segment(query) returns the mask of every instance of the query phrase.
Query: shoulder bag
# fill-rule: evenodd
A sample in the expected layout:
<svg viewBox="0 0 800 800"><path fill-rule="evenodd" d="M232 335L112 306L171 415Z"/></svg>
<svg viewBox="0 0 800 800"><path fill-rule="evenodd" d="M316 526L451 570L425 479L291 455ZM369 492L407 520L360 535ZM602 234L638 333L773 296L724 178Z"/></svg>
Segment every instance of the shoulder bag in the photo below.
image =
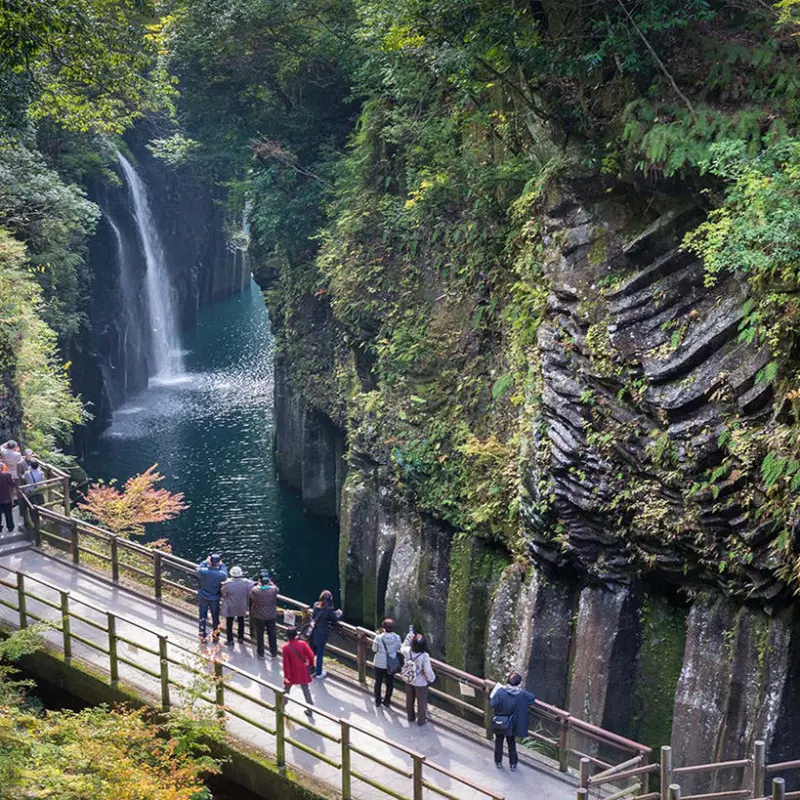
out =
<svg viewBox="0 0 800 800"><path fill-rule="evenodd" d="M380 640L386 653L387 665L387 673L392 676L400 673L404 665L405 659L402 653L398 650L394 656L390 655L384 637Z"/></svg>

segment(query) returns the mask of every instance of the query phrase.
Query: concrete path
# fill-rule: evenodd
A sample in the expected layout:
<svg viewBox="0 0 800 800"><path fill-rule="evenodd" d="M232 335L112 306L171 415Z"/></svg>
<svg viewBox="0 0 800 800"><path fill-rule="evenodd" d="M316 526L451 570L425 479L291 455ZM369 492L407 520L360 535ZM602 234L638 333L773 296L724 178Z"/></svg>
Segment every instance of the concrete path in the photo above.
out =
<svg viewBox="0 0 800 800"><path fill-rule="evenodd" d="M171 678L185 685L194 684L193 693L172 688L173 705L186 705L199 692L213 695L211 684L188 671L195 668L210 676L215 651L225 660L226 684L247 696L241 696L226 688L225 704L233 713L226 714L226 726L234 738L273 754L275 737L236 717L235 712L259 720L264 727L274 728L274 712L256 704L258 700L273 704L273 690L254 681L253 675L282 687L280 660L256 660L249 644L207 649L197 641L195 623L182 612L154 603L58 560L28 549L0 557L1 565L70 592L70 609L99 625L72 620L72 633L107 647L106 611L140 623L143 627L122 621L117 622L117 634L132 642L119 644L119 657L158 673L158 633L167 634ZM494 767L491 745L444 728L434 708L432 722L422 728L408 723L402 710L403 692L395 692L395 709L376 709L369 691L333 677L313 682L311 689L316 706L336 718L341 718L361 729L351 733L351 744L364 752L373 754L395 766L396 772L354 752L352 756L352 769L406 797L411 797L411 757L388 744L393 743L415 751L459 777L502 794L508 799L565 800L576 795L573 786L557 775L521 763L516 773ZM318 713L313 724L321 733L292 722L289 734L295 741L340 764L339 723ZM287 742L286 762L337 789L341 786L341 771ZM120 682L158 699L160 695L160 681L120 662ZM486 797L426 765L424 778L452 795L469 800ZM74 639L72 656L108 670L108 656ZM362 780L353 779L353 797L369 799L388 797ZM50 620L61 618L52 606L28 599L27 612ZM58 604L59 594L29 579L25 589ZM5 606L0 606L0 619L16 626L19 616ZM48 631L45 638L60 650L64 646L61 631ZM302 705L291 700L286 709L291 716L305 720ZM0 597L16 604L16 591L0 586ZM293 688L292 697L303 699L298 687ZM441 797L426 788L425 798ZM0 578L14 580L0 568ZM82 604L81 600L93 604L99 611ZM210 708L209 704L195 699L196 704ZM234 673L227 665L242 671Z"/></svg>

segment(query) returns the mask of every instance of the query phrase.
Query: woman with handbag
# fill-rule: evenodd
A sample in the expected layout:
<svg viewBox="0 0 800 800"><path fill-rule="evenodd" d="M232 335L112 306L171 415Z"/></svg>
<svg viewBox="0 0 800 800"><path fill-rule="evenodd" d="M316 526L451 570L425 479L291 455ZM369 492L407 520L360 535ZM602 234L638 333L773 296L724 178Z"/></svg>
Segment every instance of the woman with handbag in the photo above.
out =
<svg viewBox="0 0 800 800"><path fill-rule="evenodd" d="M495 737L495 747L494 758L497 768L502 768L503 746L505 741L508 747L509 762L511 771L516 771L518 760L516 746L516 737L524 738L528 735L529 717L528 707L535 701L535 695L521 687L522 678L518 672L512 672L508 675L506 686L501 686L498 682L490 696L490 704L493 710L492 726Z"/></svg>
<svg viewBox="0 0 800 800"><path fill-rule="evenodd" d="M391 699L393 692L393 676L399 673L402 666L400 648L402 643L399 635L394 632L395 624L393 619L387 618L382 623L381 632L377 634L373 641L372 649L375 654L373 663L375 675L374 697L376 707L382 706L390 707ZM385 683L385 697L381 699L381 686Z"/></svg>
<svg viewBox="0 0 800 800"><path fill-rule="evenodd" d="M428 685L434 681L436 677L433 671L426 641L422 634L415 634L411 626L402 648L405 659L401 674L406 681L406 709L409 722L416 721L418 726L424 726L427 721L427 705Z"/></svg>

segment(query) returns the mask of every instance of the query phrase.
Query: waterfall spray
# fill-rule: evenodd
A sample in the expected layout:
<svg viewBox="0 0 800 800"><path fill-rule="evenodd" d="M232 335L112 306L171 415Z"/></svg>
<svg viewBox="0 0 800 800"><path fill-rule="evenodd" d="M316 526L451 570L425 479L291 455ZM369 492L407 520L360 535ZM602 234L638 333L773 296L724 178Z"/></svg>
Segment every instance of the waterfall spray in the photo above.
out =
<svg viewBox="0 0 800 800"><path fill-rule="evenodd" d="M146 262L146 278L145 285L150 326L151 375L167 377L182 373L183 369L180 347L171 295L171 284L166 266L164 251L151 212L145 187L133 165L119 152L118 157L130 191L137 230Z"/></svg>

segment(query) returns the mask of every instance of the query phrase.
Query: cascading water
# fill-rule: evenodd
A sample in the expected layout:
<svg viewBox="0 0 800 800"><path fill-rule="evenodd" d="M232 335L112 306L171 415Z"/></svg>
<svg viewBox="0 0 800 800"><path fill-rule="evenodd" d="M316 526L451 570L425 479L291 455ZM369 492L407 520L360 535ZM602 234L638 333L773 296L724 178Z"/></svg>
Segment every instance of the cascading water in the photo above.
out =
<svg viewBox="0 0 800 800"><path fill-rule="evenodd" d="M132 200L136 226L146 263L146 278L145 285L151 330L150 347L152 361L151 376L168 377L183 373L180 345L172 302L171 286L166 266L164 253L150 209L146 189L134 166L119 152L118 159L123 170Z"/></svg>

